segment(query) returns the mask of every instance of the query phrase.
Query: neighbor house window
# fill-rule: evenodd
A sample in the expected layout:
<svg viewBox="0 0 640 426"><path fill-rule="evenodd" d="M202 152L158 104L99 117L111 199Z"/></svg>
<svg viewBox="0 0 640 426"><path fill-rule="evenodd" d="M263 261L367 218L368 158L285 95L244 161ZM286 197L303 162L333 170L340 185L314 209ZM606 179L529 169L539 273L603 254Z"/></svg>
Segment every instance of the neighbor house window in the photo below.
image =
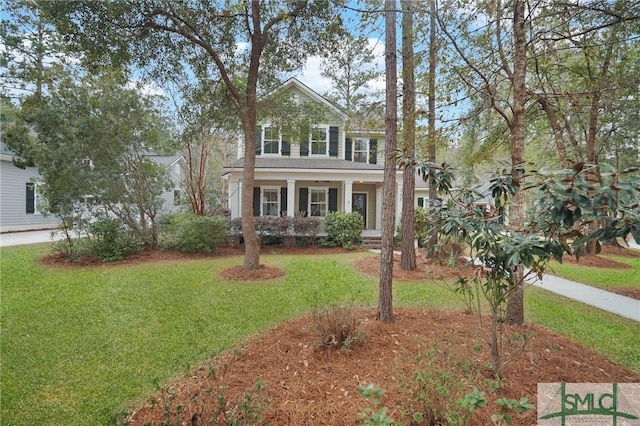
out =
<svg viewBox="0 0 640 426"><path fill-rule="evenodd" d="M311 155L327 155L328 137L329 132L327 127L319 127L317 128L313 128L311 132L310 147L311 145Z"/></svg>
<svg viewBox="0 0 640 426"><path fill-rule="evenodd" d="M28 182L26 185L26 214L32 214L39 215L44 208L46 200L43 198L41 193L39 193L38 189L40 185L37 183L32 182Z"/></svg>
<svg viewBox="0 0 640 426"><path fill-rule="evenodd" d="M264 127L263 144L263 154L279 154L280 150L280 133L278 128L274 127Z"/></svg>
<svg viewBox="0 0 640 426"><path fill-rule="evenodd" d="M279 216L279 208L280 202L279 198L280 194L280 188L262 188L262 216Z"/></svg>
<svg viewBox="0 0 640 426"><path fill-rule="evenodd" d="M175 206L179 206L181 202L181 190L179 189L174 189L173 194L173 205Z"/></svg>
<svg viewBox="0 0 640 426"><path fill-rule="evenodd" d="M369 160L369 140L362 138L354 139L353 146L353 161L358 162L367 163Z"/></svg>
<svg viewBox="0 0 640 426"><path fill-rule="evenodd" d="M326 216L328 204L328 193L327 189L310 189L309 194L309 208L310 216L321 217Z"/></svg>

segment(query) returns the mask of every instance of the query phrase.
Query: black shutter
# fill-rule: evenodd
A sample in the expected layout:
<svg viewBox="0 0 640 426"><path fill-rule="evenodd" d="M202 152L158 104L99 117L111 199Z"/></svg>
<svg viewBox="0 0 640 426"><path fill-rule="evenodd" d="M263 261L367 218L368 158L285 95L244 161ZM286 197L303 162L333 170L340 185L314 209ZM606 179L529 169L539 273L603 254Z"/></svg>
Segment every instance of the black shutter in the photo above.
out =
<svg viewBox="0 0 640 426"><path fill-rule="evenodd" d="M307 126L303 126L300 130L300 156L309 156L309 130Z"/></svg>
<svg viewBox="0 0 640 426"><path fill-rule="evenodd" d="M290 145L288 138L285 140L283 136L282 145L282 156L290 156L291 152Z"/></svg>
<svg viewBox="0 0 640 426"><path fill-rule="evenodd" d="M303 212L302 213L305 218L307 216L308 202L308 188L300 188L299 191L299 205L298 203L299 209L298 207L299 212Z"/></svg>
<svg viewBox="0 0 640 426"><path fill-rule="evenodd" d="M335 126L331 126L329 130L329 155L333 157L337 157L338 155L338 144L339 146L338 140L339 132L338 127Z"/></svg>
<svg viewBox="0 0 640 426"><path fill-rule="evenodd" d="M418 206L424 208L424 198L422 197L418 197Z"/></svg>
<svg viewBox="0 0 640 426"><path fill-rule="evenodd" d="M262 151L261 149L262 147L262 138L261 140L262 134L262 127L261 125L257 125L256 132L255 145L256 143L256 155L261 155Z"/></svg>
<svg viewBox="0 0 640 426"><path fill-rule="evenodd" d="M260 216L260 206L261 202L260 197L261 193L260 192L260 187L254 187L253 192L253 215L256 216Z"/></svg>
<svg viewBox="0 0 640 426"><path fill-rule="evenodd" d="M35 213L35 187L34 183L27 183L26 186L26 214L31 214Z"/></svg>
<svg viewBox="0 0 640 426"><path fill-rule="evenodd" d="M377 140L375 139L370 139L369 146L369 164L377 164Z"/></svg>
<svg viewBox="0 0 640 426"><path fill-rule="evenodd" d="M288 215L284 213L287 209L287 187L281 187L280 206L280 214L281 216L285 216Z"/></svg>
<svg viewBox="0 0 640 426"><path fill-rule="evenodd" d="M328 210L334 212L338 211L338 190L335 188L329 188L329 197Z"/></svg>
<svg viewBox="0 0 640 426"><path fill-rule="evenodd" d="M345 149L345 160L352 161L352 142L350 138L346 138Z"/></svg>

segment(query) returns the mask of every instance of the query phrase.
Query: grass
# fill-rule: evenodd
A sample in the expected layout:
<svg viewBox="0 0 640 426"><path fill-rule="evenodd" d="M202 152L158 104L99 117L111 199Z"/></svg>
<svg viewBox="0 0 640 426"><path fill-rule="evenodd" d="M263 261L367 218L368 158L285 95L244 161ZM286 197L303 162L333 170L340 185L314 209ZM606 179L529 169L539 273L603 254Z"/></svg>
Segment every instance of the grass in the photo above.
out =
<svg viewBox="0 0 640 426"><path fill-rule="evenodd" d="M564 264L552 263L553 273L564 278L601 288L606 290L615 289L636 289L640 288L640 258L634 258L609 255L604 257L627 265L631 268L616 269L588 267L580 264L570 263L562 263Z"/></svg>
<svg viewBox="0 0 640 426"><path fill-rule="evenodd" d="M636 373L640 375L640 348L637 344L640 340L640 323L611 314L598 309L551 293L546 290L532 286L527 289L525 299L526 320L540 324L558 333L569 337L574 341L590 348Z"/></svg>
<svg viewBox="0 0 640 426"><path fill-rule="evenodd" d="M46 244L0 249L2 290L0 326L1 334L0 349L2 401L0 412L3 425L113 424L118 416L153 392L157 384L163 385L250 336L286 320L325 306L345 304L376 307L378 280L352 269L351 262L369 254L360 252L337 256L262 256L260 262L285 269L286 276L269 282L231 282L220 278L219 271L243 263L241 258L230 258L84 268L62 268L41 266L36 260L48 251ZM527 312L533 320L590 346L640 373L639 350L630 343L640 335L640 326L575 304L571 305L535 288L527 294ZM395 282L394 287L394 305L462 309L463 305L451 292L439 285L419 283Z"/></svg>

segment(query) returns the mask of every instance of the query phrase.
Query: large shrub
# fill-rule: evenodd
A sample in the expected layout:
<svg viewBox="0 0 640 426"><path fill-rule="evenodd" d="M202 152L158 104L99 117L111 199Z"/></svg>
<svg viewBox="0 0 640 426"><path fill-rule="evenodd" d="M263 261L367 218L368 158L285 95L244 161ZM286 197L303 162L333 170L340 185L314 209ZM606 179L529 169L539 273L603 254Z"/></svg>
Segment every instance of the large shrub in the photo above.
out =
<svg viewBox="0 0 640 426"><path fill-rule="evenodd" d="M121 260L125 257L142 249L143 244L121 219L110 217L106 215L101 215L89 225L89 233L90 237L86 246L86 254L96 256L105 261L116 261Z"/></svg>
<svg viewBox="0 0 640 426"><path fill-rule="evenodd" d="M315 217L296 217L292 219L293 229L297 245L302 246L314 246L318 235L322 227L322 219Z"/></svg>
<svg viewBox="0 0 640 426"><path fill-rule="evenodd" d="M254 223L262 245L266 245L276 242L280 242L284 239L289 238L294 238L297 245L306 246L314 245L322 225L322 220L316 217L282 217L265 216L254 218ZM238 237L242 235L242 225L241 218L230 219L229 224L231 235Z"/></svg>
<svg viewBox="0 0 640 426"><path fill-rule="evenodd" d="M168 216L166 225L163 228L164 239L163 240L163 246L173 249L188 253L199 252L215 252L220 246L226 242L229 236L229 226L227 220L222 216L217 215L211 216L200 216L189 213L173 214Z"/></svg>
<svg viewBox="0 0 640 426"><path fill-rule="evenodd" d="M353 249L361 244L361 236L364 225L364 221L362 215L357 212L346 213L342 212L328 212L325 218L325 230L327 234L325 242L331 246L339 246L348 249Z"/></svg>

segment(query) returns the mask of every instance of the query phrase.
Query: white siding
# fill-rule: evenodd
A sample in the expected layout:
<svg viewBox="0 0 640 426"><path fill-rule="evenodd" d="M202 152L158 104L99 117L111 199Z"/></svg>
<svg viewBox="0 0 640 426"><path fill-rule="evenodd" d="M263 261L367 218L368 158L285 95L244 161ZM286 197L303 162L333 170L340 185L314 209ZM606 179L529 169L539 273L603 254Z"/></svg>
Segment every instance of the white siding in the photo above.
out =
<svg viewBox="0 0 640 426"><path fill-rule="evenodd" d="M9 156L3 156L0 162L0 232L42 229L48 229L56 227L59 222L58 218L52 215L45 216L38 214L26 214L26 185L34 178L39 176L37 169L29 167L25 169L21 169L14 166Z"/></svg>

